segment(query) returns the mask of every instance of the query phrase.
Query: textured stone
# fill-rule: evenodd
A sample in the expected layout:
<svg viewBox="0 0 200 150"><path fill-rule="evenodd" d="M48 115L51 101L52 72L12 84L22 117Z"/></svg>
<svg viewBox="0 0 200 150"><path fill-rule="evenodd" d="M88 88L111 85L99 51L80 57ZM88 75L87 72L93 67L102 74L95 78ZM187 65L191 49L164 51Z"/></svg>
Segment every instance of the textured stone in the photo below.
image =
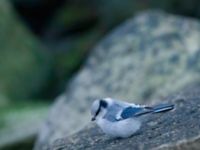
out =
<svg viewBox="0 0 200 150"><path fill-rule="evenodd" d="M199 127L200 119L200 86L197 87L189 88L187 92L183 92L165 99L165 100L175 104L175 109L172 111L164 113L151 115L148 116L149 120L146 125L145 123L139 132L139 133L135 135L130 138L124 139L112 139L108 137L100 131L100 129L95 126L91 125L77 133L67 138L59 139L55 141L52 145L45 148L51 150L83 150L81 149L88 150L92 149L105 150L120 150L124 149L128 150L137 149L145 150L149 149L164 150L168 149L173 150L186 150L190 149L194 150L198 150L200 145L200 125Z"/></svg>
<svg viewBox="0 0 200 150"><path fill-rule="evenodd" d="M200 25L198 21L188 18L171 15L157 11L148 11L128 20L123 24L117 28L100 42L92 52L85 65L76 76L72 79L65 92L58 98L53 106L46 122L43 126L39 135L38 141L36 145L36 149L40 149L44 145L48 144L57 139L75 132L79 130L88 123L89 117L89 107L94 99L104 97L111 97L138 103L149 103L162 100L162 98L175 92L178 91L190 83L200 80L199 74L200 68L200 59L198 58L200 54L200 45L199 41L200 37Z"/></svg>

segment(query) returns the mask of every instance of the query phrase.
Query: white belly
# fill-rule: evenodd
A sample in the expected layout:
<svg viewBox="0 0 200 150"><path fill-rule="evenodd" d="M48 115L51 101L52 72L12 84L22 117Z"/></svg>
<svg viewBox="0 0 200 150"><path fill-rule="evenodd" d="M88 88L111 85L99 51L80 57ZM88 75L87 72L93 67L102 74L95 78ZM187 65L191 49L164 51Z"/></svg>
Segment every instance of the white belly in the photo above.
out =
<svg viewBox="0 0 200 150"><path fill-rule="evenodd" d="M99 119L98 118L97 123L99 126L103 131L103 132L112 137L118 137L125 138L129 137L134 134L134 133L140 129L141 125L141 124L138 120L131 118L129 119L127 119L115 122L110 122L104 119Z"/></svg>

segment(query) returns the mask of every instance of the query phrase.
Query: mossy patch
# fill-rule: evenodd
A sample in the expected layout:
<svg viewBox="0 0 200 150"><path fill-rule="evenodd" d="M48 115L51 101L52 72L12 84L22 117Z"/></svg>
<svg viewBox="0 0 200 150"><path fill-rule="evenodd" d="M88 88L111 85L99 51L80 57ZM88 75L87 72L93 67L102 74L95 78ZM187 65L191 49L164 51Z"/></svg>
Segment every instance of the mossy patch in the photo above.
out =
<svg viewBox="0 0 200 150"><path fill-rule="evenodd" d="M49 103L45 103L37 102L29 100L25 101L19 100L19 102L17 103L13 103L9 106L1 108L0 111L0 149L5 149L9 147L13 148L13 146L16 147L20 147L20 145L24 145L29 146L33 145L34 140L36 136L37 131L45 117L48 111L49 106L50 104Z"/></svg>
<svg viewBox="0 0 200 150"><path fill-rule="evenodd" d="M48 73L50 69L48 52L47 54L44 50L44 48L38 40L23 26L15 12L9 3L9 1L3 0L0 3L0 63L0 90L2 94L11 99L24 99L29 98L34 95L38 93L44 85L48 79Z"/></svg>

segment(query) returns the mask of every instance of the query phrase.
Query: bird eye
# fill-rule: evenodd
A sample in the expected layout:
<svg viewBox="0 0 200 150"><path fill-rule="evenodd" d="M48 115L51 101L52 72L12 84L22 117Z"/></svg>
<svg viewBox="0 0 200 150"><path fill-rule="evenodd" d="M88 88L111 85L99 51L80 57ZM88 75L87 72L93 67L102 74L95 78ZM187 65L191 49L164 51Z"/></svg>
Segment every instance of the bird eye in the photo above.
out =
<svg viewBox="0 0 200 150"><path fill-rule="evenodd" d="M108 105L108 104L105 100L101 99L99 100L94 101L92 106L91 109L91 113L94 118L96 118L99 114L102 108L106 108Z"/></svg>

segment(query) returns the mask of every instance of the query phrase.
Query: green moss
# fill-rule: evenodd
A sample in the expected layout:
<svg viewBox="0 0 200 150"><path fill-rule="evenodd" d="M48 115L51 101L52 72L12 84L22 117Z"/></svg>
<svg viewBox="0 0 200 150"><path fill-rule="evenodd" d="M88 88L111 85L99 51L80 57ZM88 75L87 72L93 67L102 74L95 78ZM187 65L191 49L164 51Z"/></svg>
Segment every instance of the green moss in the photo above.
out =
<svg viewBox="0 0 200 150"><path fill-rule="evenodd" d="M22 101L20 99L17 103L13 103L9 106L0 108L0 149L23 149L32 147L33 145L37 130L41 123L45 117L48 111L49 105L51 104L47 103L43 103L36 101L26 100L28 101Z"/></svg>
<svg viewBox="0 0 200 150"><path fill-rule="evenodd" d="M2 127L9 128L9 126L13 126L14 125L9 123L13 122L14 123L15 121L15 125L19 123L19 124L22 123L18 120L23 120L25 121L31 118L32 117L41 117L45 115L43 114L47 114L46 113L50 104L48 103L37 102L31 101L21 101L20 99L20 102L14 103L6 107L2 107L0 110L0 126ZM5 128L0 128L0 132L3 129Z"/></svg>
<svg viewBox="0 0 200 150"><path fill-rule="evenodd" d="M9 4L9 1L3 0L0 3L0 63L0 89L1 93L10 98L17 99L15 98L23 99L27 98L39 92L47 80L47 74L50 69L49 60L48 62L49 57L47 53L44 50L44 49L34 36L31 35L20 22L20 20L15 14L12 8Z"/></svg>
<svg viewBox="0 0 200 150"><path fill-rule="evenodd" d="M27 139L26 140L19 143L14 144L12 145L8 145L4 147L0 148L2 150L29 150L33 149L35 140L36 137L31 137L33 138Z"/></svg>
<svg viewBox="0 0 200 150"><path fill-rule="evenodd" d="M80 68L81 64L83 64L87 56L92 48L90 48L94 45L95 41L100 38L101 34L97 28L94 28L87 33L80 35L82 36L74 37L74 38L68 46L68 50L62 51L63 50L57 51L55 52L53 58L54 56L54 77L55 83L52 84L54 88L53 90L55 91L55 85L57 85L57 90L58 90L57 94L58 94L62 91L63 91L66 85L66 81L68 81L76 71Z"/></svg>
<svg viewBox="0 0 200 150"><path fill-rule="evenodd" d="M56 16L55 19L53 19L52 25L55 26L61 26L65 25L67 27L74 25L74 23L76 23L84 20L89 18L91 16L91 12L89 8L87 7L89 6L83 5L67 5L69 4L65 5L59 10L61 11L58 11L57 15L54 16Z"/></svg>

